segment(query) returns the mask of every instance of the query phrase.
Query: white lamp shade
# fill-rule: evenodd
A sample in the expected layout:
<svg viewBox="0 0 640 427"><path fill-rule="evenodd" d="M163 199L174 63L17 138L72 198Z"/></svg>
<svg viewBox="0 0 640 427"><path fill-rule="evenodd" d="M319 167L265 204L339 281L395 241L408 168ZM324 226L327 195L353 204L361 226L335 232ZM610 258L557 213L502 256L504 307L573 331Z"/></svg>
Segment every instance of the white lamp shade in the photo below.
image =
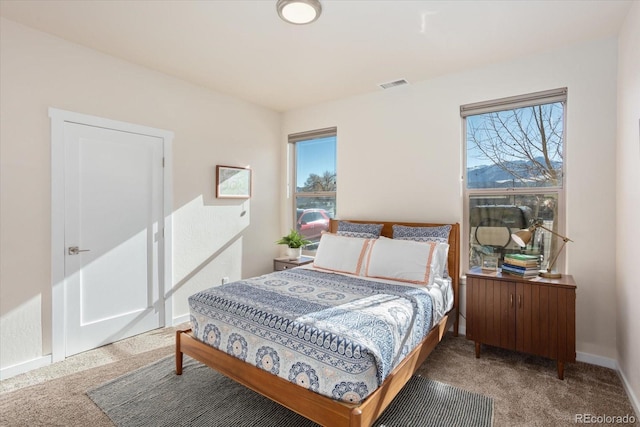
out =
<svg viewBox="0 0 640 427"><path fill-rule="evenodd" d="M532 236L532 232L526 229L524 229L510 235L512 239L518 246L523 247L525 247L531 240Z"/></svg>

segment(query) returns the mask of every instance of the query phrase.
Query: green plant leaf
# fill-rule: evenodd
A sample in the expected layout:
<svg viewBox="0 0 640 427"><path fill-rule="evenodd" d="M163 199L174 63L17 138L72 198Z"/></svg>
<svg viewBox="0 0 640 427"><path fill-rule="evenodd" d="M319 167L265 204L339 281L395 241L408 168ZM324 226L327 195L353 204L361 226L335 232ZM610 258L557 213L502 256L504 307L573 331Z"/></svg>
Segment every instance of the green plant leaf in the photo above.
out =
<svg viewBox="0 0 640 427"><path fill-rule="evenodd" d="M291 248L299 248L312 243L311 241L304 239L304 237L294 229L292 229L288 235L284 236L275 243L278 244L284 244Z"/></svg>

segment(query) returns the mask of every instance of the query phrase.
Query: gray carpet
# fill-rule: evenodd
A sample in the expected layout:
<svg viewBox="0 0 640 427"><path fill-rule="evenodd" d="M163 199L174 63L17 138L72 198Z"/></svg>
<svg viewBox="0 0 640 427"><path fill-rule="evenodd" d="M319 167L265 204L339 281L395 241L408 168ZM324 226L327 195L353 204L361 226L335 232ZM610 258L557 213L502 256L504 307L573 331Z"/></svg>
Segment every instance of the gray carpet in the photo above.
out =
<svg viewBox="0 0 640 427"><path fill-rule="evenodd" d="M174 375L174 357L168 357L92 389L86 393L107 415L118 426L247 426L310 427L316 424L244 387L239 385L196 361L185 356L183 376ZM414 376L374 425L379 427L414 426L492 426L493 403L492 399L418 376Z"/></svg>

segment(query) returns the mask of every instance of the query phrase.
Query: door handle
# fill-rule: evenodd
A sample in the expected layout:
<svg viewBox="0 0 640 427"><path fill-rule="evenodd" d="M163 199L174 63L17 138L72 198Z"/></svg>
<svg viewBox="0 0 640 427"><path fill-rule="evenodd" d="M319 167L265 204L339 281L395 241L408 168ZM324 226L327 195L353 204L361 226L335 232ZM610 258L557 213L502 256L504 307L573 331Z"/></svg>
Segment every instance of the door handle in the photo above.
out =
<svg viewBox="0 0 640 427"><path fill-rule="evenodd" d="M82 252L91 251L87 249L86 250L82 250L77 246L72 246L68 248L68 255L77 255L81 252Z"/></svg>

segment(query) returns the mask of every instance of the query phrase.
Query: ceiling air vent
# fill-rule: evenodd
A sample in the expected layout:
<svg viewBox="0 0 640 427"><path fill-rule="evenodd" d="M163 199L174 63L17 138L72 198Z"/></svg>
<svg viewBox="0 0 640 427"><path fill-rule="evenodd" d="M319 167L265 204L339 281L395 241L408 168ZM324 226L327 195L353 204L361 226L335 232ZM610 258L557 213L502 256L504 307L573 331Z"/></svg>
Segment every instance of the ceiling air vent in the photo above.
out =
<svg viewBox="0 0 640 427"><path fill-rule="evenodd" d="M395 81L384 83L378 85L383 89L387 89L408 84L408 81L405 79L400 79Z"/></svg>

